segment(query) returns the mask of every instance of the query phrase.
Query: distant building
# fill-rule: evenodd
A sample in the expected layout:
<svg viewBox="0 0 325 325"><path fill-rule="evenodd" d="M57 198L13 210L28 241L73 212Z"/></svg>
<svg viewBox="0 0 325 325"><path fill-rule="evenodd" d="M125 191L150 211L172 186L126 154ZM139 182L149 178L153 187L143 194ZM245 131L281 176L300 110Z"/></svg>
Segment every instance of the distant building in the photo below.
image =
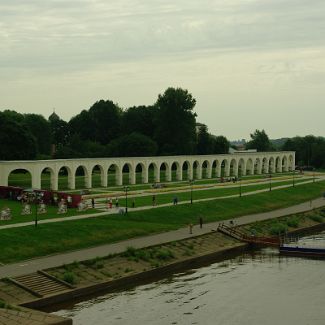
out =
<svg viewBox="0 0 325 325"><path fill-rule="evenodd" d="M52 121L56 121L60 120L60 117L55 113L55 109L52 114L49 116L48 120L54 122Z"/></svg>

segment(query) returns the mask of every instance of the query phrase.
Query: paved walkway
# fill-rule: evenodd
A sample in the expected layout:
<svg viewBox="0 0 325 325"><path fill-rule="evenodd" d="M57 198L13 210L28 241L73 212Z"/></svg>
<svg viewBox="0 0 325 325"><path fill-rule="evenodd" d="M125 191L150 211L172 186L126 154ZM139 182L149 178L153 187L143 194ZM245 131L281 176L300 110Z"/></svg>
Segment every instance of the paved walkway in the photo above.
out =
<svg viewBox="0 0 325 325"><path fill-rule="evenodd" d="M113 208L108 210L104 209L104 205L98 205L98 209L102 209L102 212L64 217L39 220L37 224L45 224L52 223L69 221L85 219L98 217L113 214L117 214L120 210L123 214L124 207L117 208ZM128 211L140 211L158 208L165 207L169 207L173 205L173 203L166 203L164 204L160 204L155 206L149 205L136 208L128 208ZM4 225L0 226L0 230L14 228L29 226L34 226L35 222L30 220L29 222L25 222L13 224ZM239 194L225 196L204 198L204 199L193 200L193 202L204 202L208 201L225 199L238 197ZM269 188L264 189L248 192L242 193L242 197L243 196L253 195L269 191ZM276 190L291 187L293 186L289 183L288 185L272 186L272 190ZM307 180L297 183L296 186L314 182L309 177ZM189 204L190 200L178 202L178 205ZM325 180L323 177L315 180L316 182ZM238 187L238 183L237 185L234 187Z"/></svg>
<svg viewBox="0 0 325 325"><path fill-rule="evenodd" d="M213 230L216 230L220 222L215 222L211 223L205 224L201 230L197 225L193 229L193 235L189 234L188 228L182 228L174 231L137 238L127 240L112 244L108 244L86 249L45 257L35 259L17 263L0 266L0 278L5 277L13 277L34 272L41 269L45 269L58 266L76 261L80 261L97 257L103 257L109 254L120 253L126 250L127 247L131 246L137 248L141 248L187 238L208 233L209 233ZM305 202L297 205L268 212L244 216L236 218L236 224L242 225L257 221L265 220L296 213L308 211L314 208L325 206L325 202L324 198L319 198L312 201Z"/></svg>

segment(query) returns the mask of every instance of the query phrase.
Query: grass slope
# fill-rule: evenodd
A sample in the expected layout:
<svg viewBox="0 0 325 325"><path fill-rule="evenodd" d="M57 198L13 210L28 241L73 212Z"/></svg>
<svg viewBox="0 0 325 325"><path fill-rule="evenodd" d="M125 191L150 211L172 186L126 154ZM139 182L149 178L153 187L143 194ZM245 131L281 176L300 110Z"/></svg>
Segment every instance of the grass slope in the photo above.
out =
<svg viewBox="0 0 325 325"><path fill-rule="evenodd" d="M0 231L1 252L0 262L6 263L23 260L34 257L41 256L94 246L102 244L115 242L125 239L176 229L191 223L196 223L201 215L205 222L209 222L233 218L243 215L268 211L297 204L320 196L325 190L325 182L318 183L302 185L295 187L238 198L208 201L199 203L169 207L129 213L128 215L112 215L112 216L50 224L39 225L39 228L29 227L15 228Z"/></svg>

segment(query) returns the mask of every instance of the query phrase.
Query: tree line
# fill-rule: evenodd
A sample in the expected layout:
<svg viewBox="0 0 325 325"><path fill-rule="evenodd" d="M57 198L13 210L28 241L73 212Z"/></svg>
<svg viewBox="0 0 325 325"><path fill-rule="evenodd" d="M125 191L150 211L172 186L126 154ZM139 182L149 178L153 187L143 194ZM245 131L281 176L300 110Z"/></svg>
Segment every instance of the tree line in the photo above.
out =
<svg viewBox="0 0 325 325"><path fill-rule="evenodd" d="M54 113L47 119L37 114L23 114L10 110L0 111L0 160L46 159L59 158L108 157L141 156L169 155L214 154L228 153L229 141L223 136L212 136L205 125L197 126L195 108L196 100L188 91L181 88L168 88L163 94L159 94L155 104L148 106L134 106L124 110L117 104L110 100L100 100L95 103L87 110L83 110L67 122Z"/></svg>
<svg viewBox="0 0 325 325"><path fill-rule="evenodd" d="M193 111L197 101L186 89L169 87L163 94L159 94L155 104L148 106L135 106L123 109L117 104L110 100L100 100L96 102L87 110L83 110L67 122L54 113L47 119L38 114L21 114L12 110L5 110L0 113L0 160L20 160L64 158L147 156L165 155L218 154L228 153L230 144L226 137L210 135L207 126L196 122L197 114ZM281 150L296 151L296 164L300 166L311 166L317 168L325 168L325 137L310 136L289 138L280 145L270 139L264 130L255 130L245 147L247 149L256 149L260 151L268 151Z"/></svg>
<svg viewBox="0 0 325 325"><path fill-rule="evenodd" d="M251 134L251 140L245 144L246 149L256 149L259 151L273 151L277 150L288 151L296 151L296 165L300 167L313 168L325 168L325 137L318 137L311 135L303 136L305 137L298 136L291 138L287 138L282 145L276 145L276 141L271 141L268 136L264 130L255 130L255 132Z"/></svg>

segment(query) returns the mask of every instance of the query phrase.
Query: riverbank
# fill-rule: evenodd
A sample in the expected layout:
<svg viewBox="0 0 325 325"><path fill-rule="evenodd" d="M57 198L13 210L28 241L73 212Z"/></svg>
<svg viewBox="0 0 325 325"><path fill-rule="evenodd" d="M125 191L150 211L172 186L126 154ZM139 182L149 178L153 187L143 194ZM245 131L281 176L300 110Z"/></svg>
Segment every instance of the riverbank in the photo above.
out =
<svg viewBox="0 0 325 325"><path fill-rule="evenodd" d="M0 281L0 298L14 304L39 309L78 299L83 299L88 296L114 290L119 290L145 282L149 282L155 279L165 277L171 274L199 266L203 263L210 263L218 259L225 258L244 249L247 245L216 232L192 237L178 241L173 241L165 244L139 249L130 246L124 253L112 255L102 258L97 258L65 265L45 270L46 276L66 285L62 290L53 294L36 297L34 292L22 287L17 287L17 283L4 280ZM307 212L264 221L257 222L240 227L249 233L253 231L259 235L274 235L275 229L279 229L279 225L289 233L295 233L313 229L323 229L325 225L324 221L325 213L324 207ZM10 291L11 295L3 296ZM24 296L20 292L24 290Z"/></svg>
<svg viewBox="0 0 325 325"><path fill-rule="evenodd" d="M219 260L224 259L245 249L247 245L225 236L212 230L209 234L193 235L189 238L140 249L129 247L125 252L101 258L97 258L65 265L45 270L45 277L52 281L48 285L53 288L53 283L59 283L64 286L57 292L43 295L39 295L31 288L20 284L19 279L1 279L0 284L0 299L14 305L24 306L37 309L54 310L58 309L61 303L74 303L79 300L84 300L90 296L117 290L123 290L128 287L132 287L139 284L147 283L160 278L164 278L176 272L180 272ZM253 232L258 235L272 235L276 232L283 231L290 233L300 233L310 230L319 230L325 228L325 208L320 208L310 211L273 219L251 223L240 227L249 233Z"/></svg>

